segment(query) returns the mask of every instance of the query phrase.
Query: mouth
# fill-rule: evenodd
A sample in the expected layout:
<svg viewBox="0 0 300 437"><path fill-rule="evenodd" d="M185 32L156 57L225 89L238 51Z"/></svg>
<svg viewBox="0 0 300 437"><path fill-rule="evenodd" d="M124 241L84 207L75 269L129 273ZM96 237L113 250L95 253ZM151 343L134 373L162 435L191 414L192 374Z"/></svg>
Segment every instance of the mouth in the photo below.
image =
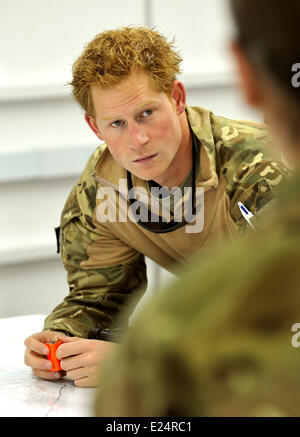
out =
<svg viewBox="0 0 300 437"><path fill-rule="evenodd" d="M155 154L151 155L148 155L133 161L133 163L138 164L142 164L150 162L153 158L154 158L159 154Z"/></svg>

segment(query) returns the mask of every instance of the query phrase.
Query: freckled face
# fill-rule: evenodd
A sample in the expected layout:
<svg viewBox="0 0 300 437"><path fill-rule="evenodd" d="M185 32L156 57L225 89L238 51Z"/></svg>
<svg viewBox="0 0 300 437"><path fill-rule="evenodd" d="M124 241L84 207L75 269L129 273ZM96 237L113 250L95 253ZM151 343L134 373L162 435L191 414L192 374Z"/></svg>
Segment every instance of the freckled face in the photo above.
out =
<svg viewBox="0 0 300 437"><path fill-rule="evenodd" d="M140 178L146 180L152 179L167 185L168 178L181 163L176 161L176 156L182 141L182 132L175 100L170 100L165 93L155 90L146 73L137 73L130 76L114 87L104 90L96 86L92 86L91 90L95 111L95 120L98 131L97 136L105 141L114 159L123 167Z"/></svg>

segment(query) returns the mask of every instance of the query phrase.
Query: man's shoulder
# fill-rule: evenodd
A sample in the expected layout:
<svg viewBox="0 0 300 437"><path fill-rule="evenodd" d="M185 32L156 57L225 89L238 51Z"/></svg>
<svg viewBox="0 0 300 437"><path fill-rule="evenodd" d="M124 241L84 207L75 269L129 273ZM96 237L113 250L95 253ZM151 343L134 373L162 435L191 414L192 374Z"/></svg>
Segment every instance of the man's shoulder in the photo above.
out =
<svg viewBox="0 0 300 437"><path fill-rule="evenodd" d="M240 166L245 164L254 165L258 163L270 161L281 161L281 157L274 147L268 128L265 124L253 121L241 120L236 120L216 115L210 111L200 107L187 107L190 126L198 138L206 148L207 152L213 156L216 162L218 173L221 171L232 180L234 174Z"/></svg>
<svg viewBox="0 0 300 437"><path fill-rule="evenodd" d="M126 178L126 170L121 167L114 159L108 149L106 144L104 142L94 151L88 160L77 182L70 193L63 210L62 215L62 222L69 221L71 217L79 216L86 217L90 224L92 223L92 218L96 203L97 189L103 184L117 188L119 183L119 178Z"/></svg>
<svg viewBox="0 0 300 437"><path fill-rule="evenodd" d="M254 215L273 197L272 193L286 177L288 170L280 154L275 148L266 125L258 122L235 120L216 115L211 112L199 107L191 107L188 113L192 128L210 155L219 177L224 177L226 181L226 191L231 201L231 213L236 222L242 218L237 201L246 202L246 206ZM198 131L194 130L198 124Z"/></svg>
<svg viewBox="0 0 300 437"><path fill-rule="evenodd" d="M282 161L282 156L275 148L267 126L263 124L250 121L240 121L212 115L212 120L213 132L215 141L217 165L227 181L229 192L235 191L238 185L244 185L247 181L247 185L253 185L263 180L268 182L271 188L279 183L288 171L285 165Z"/></svg>
<svg viewBox="0 0 300 437"><path fill-rule="evenodd" d="M100 160L102 160L106 153L107 147L105 143L103 143L97 148L95 150L88 160L79 180L77 184L77 192L78 200L80 205L83 210L87 208L93 210L95 206L95 201L97 188L98 184L97 177L97 168L99 164Z"/></svg>
<svg viewBox="0 0 300 437"><path fill-rule="evenodd" d="M192 130L201 130L200 136L204 138L206 132L208 134L212 134L215 140L222 140L230 144L235 138L239 137L239 141L248 140L249 137L256 137L260 138L269 137L268 127L263 123L250 120L240 120L221 116L208 109L198 106L192 106L186 105L187 114Z"/></svg>
<svg viewBox="0 0 300 437"><path fill-rule="evenodd" d="M211 119L212 130L215 142L216 151L220 158L222 166L229 162L235 167L239 162L250 162L254 160L258 162L275 159L280 160L280 154L277 152L272 144L272 140L267 126L262 123L251 121L235 120L218 116L212 114Z"/></svg>
<svg viewBox="0 0 300 437"><path fill-rule="evenodd" d="M80 179L82 180L86 180L93 176L96 172L97 166L100 160L105 154L107 147L105 143L104 143L97 147L89 158L81 175Z"/></svg>
<svg viewBox="0 0 300 437"><path fill-rule="evenodd" d="M68 197L63 209L61 219L61 227L74 218L81 216L85 217L91 227L92 225L92 216L96 203L97 181L95 177L96 168L102 155L105 153L106 148L106 144L102 144L96 148L88 160L83 171L80 176L78 181L73 187Z"/></svg>
<svg viewBox="0 0 300 437"><path fill-rule="evenodd" d="M208 140L213 141L216 152L221 154L222 161L230 160L233 155L245 154L245 152L262 151L272 157L278 155L272 147L267 147L272 142L268 128L265 124L253 121L231 119L214 114L213 112L204 108L187 106L188 118L192 129L196 134L200 140Z"/></svg>
<svg viewBox="0 0 300 437"><path fill-rule="evenodd" d="M218 116L212 115L212 127L215 141L216 155L218 161L219 169L228 181L228 191L234 192L240 184L249 187L254 185L263 181L266 183L266 189L272 189L280 183L287 176L289 172L284 159L281 154L276 148L267 126L261 123L249 121L234 120Z"/></svg>

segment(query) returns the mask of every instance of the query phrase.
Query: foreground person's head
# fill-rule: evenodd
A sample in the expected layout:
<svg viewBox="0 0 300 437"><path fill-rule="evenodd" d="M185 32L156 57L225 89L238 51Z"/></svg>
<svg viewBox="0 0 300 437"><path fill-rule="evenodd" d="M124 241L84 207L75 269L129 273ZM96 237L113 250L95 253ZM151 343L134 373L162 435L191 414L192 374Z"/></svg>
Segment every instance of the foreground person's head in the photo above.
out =
<svg viewBox="0 0 300 437"><path fill-rule="evenodd" d="M272 131L274 139L280 147L284 146L286 156L292 161L299 160L300 152L299 136L300 130L299 120L300 116L300 74L296 72L300 70L300 43L298 22L300 15L300 2L296 0L288 0L283 2L268 0L231 0L231 5L236 28L236 37L233 44L233 48L238 64L241 81L248 103L263 110L266 120Z"/></svg>

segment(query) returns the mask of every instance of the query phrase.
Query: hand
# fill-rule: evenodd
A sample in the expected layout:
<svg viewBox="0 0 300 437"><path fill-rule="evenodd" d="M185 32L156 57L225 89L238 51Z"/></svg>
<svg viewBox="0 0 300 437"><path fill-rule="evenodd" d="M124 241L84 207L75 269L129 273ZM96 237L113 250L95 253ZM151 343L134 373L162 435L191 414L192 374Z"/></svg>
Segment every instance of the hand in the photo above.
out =
<svg viewBox="0 0 300 437"><path fill-rule="evenodd" d="M79 387L95 387L99 385L99 373L101 366L114 352L118 346L117 344L105 341L84 339L76 337L67 337L67 340L57 348L56 354L57 358L62 361L60 363L62 369L66 371L67 377L74 381L74 384Z"/></svg>
<svg viewBox="0 0 300 437"><path fill-rule="evenodd" d="M46 356L49 352L48 348L43 344L47 342L58 341L60 340L65 341L69 338L63 333L56 331L43 331L32 335L25 340L24 343L26 347L24 358L25 364L31 367L35 376L40 377L46 379L56 379L60 378L65 375L64 371L59 372L55 372L48 370L53 367L52 362L48 360Z"/></svg>

